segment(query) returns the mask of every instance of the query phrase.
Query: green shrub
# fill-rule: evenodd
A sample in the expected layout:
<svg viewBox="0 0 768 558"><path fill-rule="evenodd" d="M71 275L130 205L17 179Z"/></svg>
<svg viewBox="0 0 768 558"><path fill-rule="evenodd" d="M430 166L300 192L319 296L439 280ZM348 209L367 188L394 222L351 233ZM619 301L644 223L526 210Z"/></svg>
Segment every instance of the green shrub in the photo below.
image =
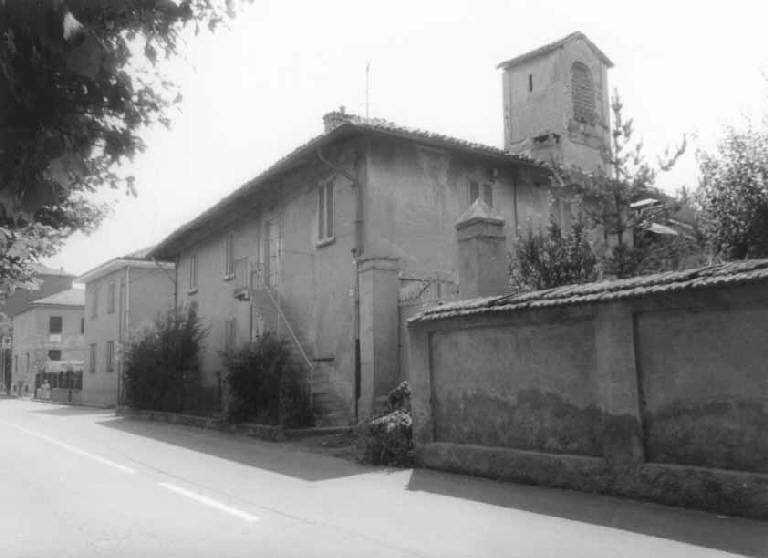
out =
<svg viewBox="0 0 768 558"><path fill-rule="evenodd" d="M358 445L362 451L361 460L367 463L381 465L410 466L413 462L412 419L410 411L410 389L407 382L403 382L387 395L387 414L375 418L363 424L358 427Z"/></svg>
<svg viewBox="0 0 768 558"><path fill-rule="evenodd" d="M546 231L535 235L530 230L527 238L518 239L516 252L512 255L512 264L510 268L510 284L516 291L548 289L563 285L591 282L597 278L598 262L590 244L584 224L576 221L567 235L563 235L561 228L555 223L551 223Z"/></svg>
<svg viewBox="0 0 768 558"><path fill-rule="evenodd" d="M304 426L312 424L312 416L305 378L301 370L291 363L289 350L285 342L267 333L256 342L247 344L237 350L222 354L228 372L229 398L227 409L227 419L231 422L256 422L268 424L282 424L286 426Z"/></svg>
<svg viewBox="0 0 768 558"><path fill-rule="evenodd" d="M123 380L123 403L133 408L171 412L181 412L190 406L190 401L199 389L199 355L201 342L207 333L196 313L191 309L171 309L164 315L159 317L152 328L139 339L128 347L125 353Z"/></svg>

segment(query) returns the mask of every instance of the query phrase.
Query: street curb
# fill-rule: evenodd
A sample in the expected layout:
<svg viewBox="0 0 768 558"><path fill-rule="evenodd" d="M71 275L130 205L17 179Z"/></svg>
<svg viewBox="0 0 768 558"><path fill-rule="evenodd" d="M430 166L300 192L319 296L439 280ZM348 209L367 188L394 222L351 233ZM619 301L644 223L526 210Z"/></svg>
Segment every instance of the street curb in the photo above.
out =
<svg viewBox="0 0 768 558"><path fill-rule="evenodd" d="M280 426L249 423L229 424L218 418L157 411L137 410L122 408L115 409L115 414L126 418L171 424L187 425L209 430L244 435L272 442L281 442L293 439L317 435L323 435L341 433L346 433L352 431L352 427L328 427L285 429Z"/></svg>

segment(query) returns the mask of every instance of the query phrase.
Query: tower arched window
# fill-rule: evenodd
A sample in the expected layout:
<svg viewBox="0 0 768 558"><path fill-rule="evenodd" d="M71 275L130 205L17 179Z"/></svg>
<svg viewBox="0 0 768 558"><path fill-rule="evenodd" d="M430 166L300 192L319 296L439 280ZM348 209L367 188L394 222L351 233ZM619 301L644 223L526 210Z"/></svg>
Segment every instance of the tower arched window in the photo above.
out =
<svg viewBox="0 0 768 558"><path fill-rule="evenodd" d="M571 90L573 110L573 117L576 121L588 123L592 123L595 118L595 94L591 71L587 65L581 62L574 62L571 68Z"/></svg>

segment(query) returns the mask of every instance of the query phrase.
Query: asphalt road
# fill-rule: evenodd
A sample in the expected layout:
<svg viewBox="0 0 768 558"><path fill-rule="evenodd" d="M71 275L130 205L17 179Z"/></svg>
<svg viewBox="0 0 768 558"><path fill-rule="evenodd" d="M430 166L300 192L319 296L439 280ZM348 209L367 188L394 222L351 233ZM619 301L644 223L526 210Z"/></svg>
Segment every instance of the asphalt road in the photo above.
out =
<svg viewBox="0 0 768 558"><path fill-rule="evenodd" d="M526 487L428 471L365 467L288 444L275 444L187 427L126 420L103 411L0 398L0 558L35 557L181 557L355 557L625 557L768 556L768 524L600 496L535 487Z"/></svg>

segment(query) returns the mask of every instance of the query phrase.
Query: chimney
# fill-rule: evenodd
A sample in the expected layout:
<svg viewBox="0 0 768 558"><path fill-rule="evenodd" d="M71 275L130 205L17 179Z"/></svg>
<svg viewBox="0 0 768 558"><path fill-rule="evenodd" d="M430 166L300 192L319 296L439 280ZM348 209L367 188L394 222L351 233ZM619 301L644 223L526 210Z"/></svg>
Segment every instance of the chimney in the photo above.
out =
<svg viewBox="0 0 768 558"><path fill-rule="evenodd" d="M355 118L355 115L347 114L345 110L345 106L340 106L338 111L328 113L323 116L324 131L327 135L329 133L342 124L353 122Z"/></svg>
<svg viewBox="0 0 768 558"><path fill-rule="evenodd" d="M491 214L491 210L479 197L461 217L457 224L459 292L460 298L465 299L482 297L499 296L504 293L507 283L507 250L504 229L505 222L503 218Z"/></svg>

